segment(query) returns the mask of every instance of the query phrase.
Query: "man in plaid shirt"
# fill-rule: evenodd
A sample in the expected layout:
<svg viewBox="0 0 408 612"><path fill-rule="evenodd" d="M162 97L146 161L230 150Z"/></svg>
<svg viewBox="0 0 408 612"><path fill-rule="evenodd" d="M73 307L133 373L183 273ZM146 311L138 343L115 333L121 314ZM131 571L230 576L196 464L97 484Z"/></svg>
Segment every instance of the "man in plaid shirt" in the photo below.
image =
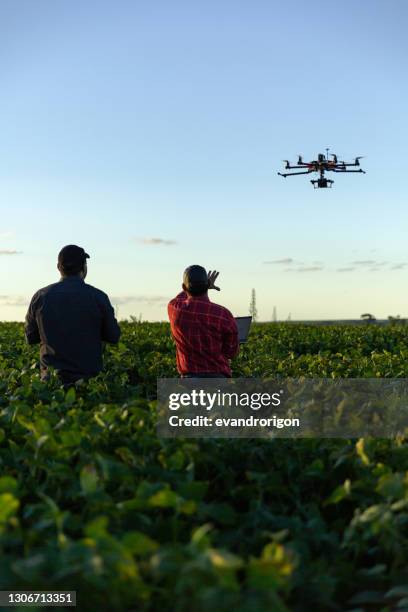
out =
<svg viewBox="0 0 408 612"><path fill-rule="evenodd" d="M237 324L230 311L222 306L212 303L208 297L208 289L221 290L213 284L220 273L215 271L207 273L203 267L194 264L185 270L183 278L183 291L168 303L168 313L172 332L176 345L177 369L182 377L231 377L230 359L237 355L239 348Z"/></svg>

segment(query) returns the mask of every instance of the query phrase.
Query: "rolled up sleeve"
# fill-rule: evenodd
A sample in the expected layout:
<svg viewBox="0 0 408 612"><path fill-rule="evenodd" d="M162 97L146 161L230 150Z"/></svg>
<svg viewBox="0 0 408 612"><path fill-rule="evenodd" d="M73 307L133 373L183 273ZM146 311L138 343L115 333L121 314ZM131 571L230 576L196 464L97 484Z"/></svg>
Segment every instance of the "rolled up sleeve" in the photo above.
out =
<svg viewBox="0 0 408 612"><path fill-rule="evenodd" d="M38 305L39 297L36 293L31 300L26 316L25 321L25 334L26 340L29 345L37 344L41 342L41 339L38 325L36 317L36 313Z"/></svg>

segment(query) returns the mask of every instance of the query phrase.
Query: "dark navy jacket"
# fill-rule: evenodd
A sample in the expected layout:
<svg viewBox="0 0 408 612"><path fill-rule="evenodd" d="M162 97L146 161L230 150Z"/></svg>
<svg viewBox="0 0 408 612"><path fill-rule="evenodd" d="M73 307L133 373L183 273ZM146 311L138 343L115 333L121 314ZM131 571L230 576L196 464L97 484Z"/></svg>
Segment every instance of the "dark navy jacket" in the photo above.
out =
<svg viewBox="0 0 408 612"><path fill-rule="evenodd" d="M33 296L27 313L25 331L28 344L40 343L40 355L41 369L44 377L49 366L58 370L62 378L70 380L96 375L102 368L102 342L117 343L120 336L120 329L114 315L114 311L107 295L103 292L87 284L78 276L64 277L58 282L41 289Z"/></svg>

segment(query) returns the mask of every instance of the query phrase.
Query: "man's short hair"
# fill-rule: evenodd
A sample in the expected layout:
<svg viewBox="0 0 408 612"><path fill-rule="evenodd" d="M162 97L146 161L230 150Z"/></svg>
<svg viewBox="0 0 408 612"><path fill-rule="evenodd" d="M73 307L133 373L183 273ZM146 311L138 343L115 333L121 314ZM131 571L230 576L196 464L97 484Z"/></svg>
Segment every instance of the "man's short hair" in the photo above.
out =
<svg viewBox="0 0 408 612"><path fill-rule="evenodd" d="M61 250L58 256L58 261L59 267L63 274L67 276L71 276L79 274L83 269L86 262L86 259L90 257L83 248L75 245L67 245Z"/></svg>
<svg viewBox="0 0 408 612"><path fill-rule="evenodd" d="M187 268L184 272L183 279L183 283L187 290L189 294L194 296L198 296L202 295L206 293L208 289L208 276L206 270L202 266L196 265L192 265Z"/></svg>

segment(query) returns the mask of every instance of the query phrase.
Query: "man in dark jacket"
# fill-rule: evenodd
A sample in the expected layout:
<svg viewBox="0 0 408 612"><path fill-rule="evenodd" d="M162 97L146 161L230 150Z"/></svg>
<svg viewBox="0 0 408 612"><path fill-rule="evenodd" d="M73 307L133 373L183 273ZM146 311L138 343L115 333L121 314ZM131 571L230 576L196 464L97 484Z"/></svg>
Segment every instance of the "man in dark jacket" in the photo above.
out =
<svg viewBox="0 0 408 612"><path fill-rule="evenodd" d="M40 344L41 379L45 380L50 366L56 370L63 384L73 383L82 378L88 379L102 370L102 342L115 343L119 341L120 329L114 315L114 311L107 295L101 291L84 282L87 272L87 260L89 256L82 248L75 245L67 245L59 253L57 267L61 275L60 281L39 290L32 298L26 317L25 333L28 344Z"/></svg>

